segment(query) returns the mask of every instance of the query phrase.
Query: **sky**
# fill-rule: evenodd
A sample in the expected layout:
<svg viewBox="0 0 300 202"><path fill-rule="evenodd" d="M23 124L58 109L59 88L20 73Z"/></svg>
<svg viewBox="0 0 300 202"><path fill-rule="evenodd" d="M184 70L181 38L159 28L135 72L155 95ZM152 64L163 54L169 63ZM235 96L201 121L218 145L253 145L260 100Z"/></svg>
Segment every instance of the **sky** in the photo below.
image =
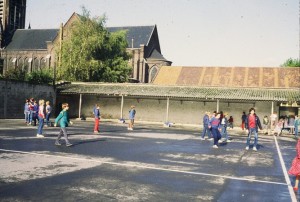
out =
<svg viewBox="0 0 300 202"><path fill-rule="evenodd" d="M299 18L300 6L299 0L27 0L26 21L26 29L30 23L32 29L44 29L59 28L60 23L65 23L74 12L81 14L83 5L93 17L107 15L106 27L121 26L143 26L156 25L157 27L162 55L168 60L173 62L172 66L221 66L226 67L233 66L256 67L278 67L289 58L298 59L300 54Z"/></svg>

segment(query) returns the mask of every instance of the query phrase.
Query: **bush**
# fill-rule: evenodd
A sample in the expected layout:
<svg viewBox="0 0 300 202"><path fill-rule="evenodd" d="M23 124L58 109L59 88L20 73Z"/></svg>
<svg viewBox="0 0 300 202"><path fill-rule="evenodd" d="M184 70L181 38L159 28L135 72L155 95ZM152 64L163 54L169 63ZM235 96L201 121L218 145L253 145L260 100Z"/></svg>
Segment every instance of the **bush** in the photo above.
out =
<svg viewBox="0 0 300 202"><path fill-rule="evenodd" d="M24 81L26 76L25 70L24 72L22 69L18 69L18 68L16 69L10 69L5 72L3 76L4 79L9 79L13 80Z"/></svg>
<svg viewBox="0 0 300 202"><path fill-rule="evenodd" d="M25 80L29 82L29 83L38 84L51 84L53 81L52 71L48 70L41 70L39 71L35 71L27 74Z"/></svg>

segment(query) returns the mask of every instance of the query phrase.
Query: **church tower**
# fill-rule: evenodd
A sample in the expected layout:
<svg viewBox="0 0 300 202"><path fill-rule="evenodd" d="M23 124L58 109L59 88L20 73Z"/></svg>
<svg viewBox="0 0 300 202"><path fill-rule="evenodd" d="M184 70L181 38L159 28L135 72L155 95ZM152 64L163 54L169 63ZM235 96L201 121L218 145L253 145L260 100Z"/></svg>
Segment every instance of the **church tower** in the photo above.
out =
<svg viewBox="0 0 300 202"><path fill-rule="evenodd" d="M13 34L16 29L24 29L25 27L26 6L26 0L0 0L0 16L1 36L1 48L7 45L9 42Z"/></svg>

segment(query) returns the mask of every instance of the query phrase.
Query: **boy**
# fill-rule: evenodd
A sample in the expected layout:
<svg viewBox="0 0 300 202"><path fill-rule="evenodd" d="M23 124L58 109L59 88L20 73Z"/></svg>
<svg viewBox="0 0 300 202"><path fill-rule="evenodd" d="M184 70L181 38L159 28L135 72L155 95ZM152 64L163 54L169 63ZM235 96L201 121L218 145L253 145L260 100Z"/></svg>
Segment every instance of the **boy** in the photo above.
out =
<svg viewBox="0 0 300 202"><path fill-rule="evenodd" d="M94 129L94 133L99 133L99 129L100 115L100 108L98 104L96 104L93 110L94 118L95 118Z"/></svg>
<svg viewBox="0 0 300 202"><path fill-rule="evenodd" d="M55 143L55 145L59 146L61 145L60 140L63 134L66 143L66 147L67 146L69 147L73 145L69 142L66 127L68 127L69 122L72 126L73 123L69 120L68 114L67 110L68 112L69 107L68 103L63 103L62 106L62 110L59 115L55 120L55 124L54 125L56 128L58 121L60 124L60 132L57 139Z"/></svg>
<svg viewBox="0 0 300 202"><path fill-rule="evenodd" d="M246 144L246 150L249 150L251 135L253 132L254 134L254 141L253 150L256 151L257 151L258 137L258 129L259 127L261 131L262 129L262 128L259 117L255 114L255 110L254 108L250 108L249 111L249 113L246 118L245 123L246 130L248 131L248 136Z"/></svg>
<svg viewBox="0 0 300 202"><path fill-rule="evenodd" d="M131 108L129 112L129 116L130 122L129 123L128 130L133 130L134 120L136 112L135 107L136 106L131 106Z"/></svg>

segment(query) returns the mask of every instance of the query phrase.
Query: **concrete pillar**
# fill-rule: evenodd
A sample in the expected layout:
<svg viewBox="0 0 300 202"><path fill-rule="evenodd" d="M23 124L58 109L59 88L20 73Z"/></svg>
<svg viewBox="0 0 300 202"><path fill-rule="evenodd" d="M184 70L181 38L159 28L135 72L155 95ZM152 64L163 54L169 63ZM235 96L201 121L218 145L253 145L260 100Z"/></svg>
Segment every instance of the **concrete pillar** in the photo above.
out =
<svg viewBox="0 0 300 202"><path fill-rule="evenodd" d="M79 120L81 118L81 114L82 100L82 94L80 94L79 101L79 118L78 116Z"/></svg>
<svg viewBox="0 0 300 202"><path fill-rule="evenodd" d="M219 98L217 101L217 112L219 112Z"/></svg>
<svg viewBox="0 0 300 202"><path fill-rule="evenodd" d="M271 114L275 113L274 112L274 101L272 101L271 106Z"/></svg>

